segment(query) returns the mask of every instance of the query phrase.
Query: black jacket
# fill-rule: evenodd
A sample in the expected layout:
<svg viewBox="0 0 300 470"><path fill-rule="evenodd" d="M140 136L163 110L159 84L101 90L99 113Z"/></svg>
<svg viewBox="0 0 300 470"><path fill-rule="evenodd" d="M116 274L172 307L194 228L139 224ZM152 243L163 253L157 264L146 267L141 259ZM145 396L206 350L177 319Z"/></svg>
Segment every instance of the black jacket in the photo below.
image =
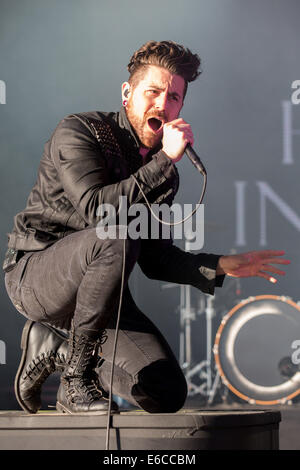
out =
<svg viewBox="0 0 300 470"><path fill-rule="evenodd" d="M4 271L11 269L23 252L42 250L64 237L76 231L96 226L100 219L96 214L98 206L103 203L111 203L118 209L120 195L127 196L128 204L145 203L143 197L132 176L134 173L150 203L166 203L171 205L178 188L179 178L176 167L160 148L153 149L147 156L147 161L143 164L139 149L140 143L127 118L124 108L119 113L101 113L97 111L68 115L59 122L50 139L46 142L38 170L37 179L28 198L26 208L15 216L13 230L8 234L8 249L3 266ZM143 239L138 263L146 276L155 279L183 284L190 284L206 292L213 294L215 285L222 286L223 276L216 277L215 270L220 255L206 254L194 254L182 251L174 245L172 239ZM97 128L104 121L108 123L119 146L120 152L115 152L113 147L104 149L98 141Z"/></svg>

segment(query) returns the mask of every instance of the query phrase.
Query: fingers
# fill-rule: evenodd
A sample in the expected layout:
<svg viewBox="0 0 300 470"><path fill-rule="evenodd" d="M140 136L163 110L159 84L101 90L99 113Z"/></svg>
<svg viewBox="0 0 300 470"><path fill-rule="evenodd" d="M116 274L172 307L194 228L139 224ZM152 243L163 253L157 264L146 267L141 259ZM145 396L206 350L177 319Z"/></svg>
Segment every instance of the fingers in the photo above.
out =
<svg viewBox="0 0 300 470"><path fill-rule="evenodd" d="M183 118L178 118L172 121L167 122L170 124L174 124L175 125L180 124L182 123L187 124L184 120Z"/></svg>
<svg viewBox="0 0 300 470"><path fill-rule="evenodd" d="M232 255L236 260L236 265L230 268L229 272L232 273L238 277L248 277L257 276L265 279L272 283L277 283L277 279L273 277L270 273L282 276L286 274L284 271L274 266L275 265L288 265L292 262L286 259L278 258L278 257L286 253L282 250L263 250L261 251L254 251L243 253L240 255Z"/></svg>
<svg viewBox="0 0 300 470"><path fill-rule="evenodd" d="M263 250L261 251L255 251L249 252L244 254L244 263L247 262L251 263L252 262L259 259L269 264L277 264L288 265L292 262L290 260L279 258L277 258L277 256L281 256L286 253L282 249L281 251L277 250Z"/></svg>
<svg viewBox="0 0 300 470"><path fill-rule="evenodd" d="M284 271L280 270L277 268L273 266L267 265L263 265L262 267L263 271L271 272L279 275L285 275L286 273Z"/></svg>
<svg viewBox="0 0 300 470"><path fill-rule="evenodd" d="M177 129L183 133L186 137L193 138L193 133L189 124L179 124L177 125L172 125L172 127Z"/></svg>
<svg viewBox="0 0 300 470"><path fill-rule="evenodd" d="M270 282L275 284L276 282L277 284L277 279L276 279L272 276L268 275L267 272L270 272L279 275L283 275L287 274L283 271L273 266L269 265L263 265L262 267L263 269L258 272L257 276L262 277L266 279Z"/></svg>
<svg viewBox="0 0 300 470"><path fill-rule="evenodd" d="M258 256L263 258L266 257L277 256L281 256L285 254L285 251L281 250L260 250L262 251L251 252L254 254L258 255Z"/></svg>
<svg viewBox="0 0 300 470"><path fill-rule="evenodd" d="M261 271L257 273L257 276L260 277L264 278L270 282L274 284L277 283L277 280L273 277Z"/></svg>
<svg viewBox="0 0 300 470"><path fill-rule="evenodd" d="M177 119L165 124L165 126L168 126L181 132L183 137L183 140L186 146L189 142L192 146L194 143L194 138L192 130L190 124L186 123L183 119L179 118L181 119Z"/></svg>
<svg viewBox="0 0 300 470"><path fill-rule="evenodd" d="M189 132L192 134L191 126L182 119L176 119L176 120L169 122L166 123L165 126L169 126L170 127L179 129L184 131Z"/></svg>
<svg viewBox="0 0 300 470"><path fill-rule="evenodd" d="M272 259L267 259L266 262L270 264L278 264L287 265L291 263L291 261L290 260L274 258L270 258Z"/></svg>
<svg viewBox="0 0 300 470"><path fill-rule="evenodd" d="M193 136L186 135L185 142L186 146L189 142L192 147L194 144L194 140Z"/></svg>
<svg viewBox="0 0 300 470"><path fill-rule="evenodd" d="M182 119L176 119L176 120L165 123L163 127L162 149L170 159L171 159L175 162L179 161L182 157L184 153L186 147L189 142L192 146L194 142L193 134L191 126Z"/></svg>
<svg viewBox="0 0 300 470"><path fill-rule="evenodd" d="M183 119L179 118L172 121L169 121L164 124L165 126L169 126L175 128L189 128L191 127L190 124L186 123Z"/></svg>

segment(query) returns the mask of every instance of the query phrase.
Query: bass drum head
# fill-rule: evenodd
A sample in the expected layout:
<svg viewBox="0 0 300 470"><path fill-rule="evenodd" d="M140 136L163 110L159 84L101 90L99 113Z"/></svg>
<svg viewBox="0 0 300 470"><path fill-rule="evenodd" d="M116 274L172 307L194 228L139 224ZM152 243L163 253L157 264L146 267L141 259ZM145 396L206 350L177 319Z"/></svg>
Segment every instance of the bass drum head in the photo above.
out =
<svg viewBox="0 0 300 470"><path fill-rule="evenodd" d="M250 298L241 302L225 315L217 332L214 347L215 361L223 382L232 392L240 398L254 404L275 404L284 403L300 394L300 337L300 306L288 298L270 295L264 295Z"/></svg>

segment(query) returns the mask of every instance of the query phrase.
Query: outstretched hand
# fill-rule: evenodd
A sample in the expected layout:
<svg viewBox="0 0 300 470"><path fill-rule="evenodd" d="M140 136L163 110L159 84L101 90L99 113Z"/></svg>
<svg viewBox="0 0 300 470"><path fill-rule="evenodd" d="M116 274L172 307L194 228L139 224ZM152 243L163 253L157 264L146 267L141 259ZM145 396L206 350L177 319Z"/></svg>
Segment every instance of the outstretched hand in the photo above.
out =
<svg viewBox="0 0 300 470"><path fill-rule="evenodd" d="M235 255L221 256L218 263L217 270L217 275L222 274L226 274L232 277L250 277L255 276L262 277L273 283L277 283L277 279L267 273L272 273L280 275L285 275L285 272L273 266L275 264L288 265L291 261L277 257L284 255L285 251L267 250L263 250L261 251L252 251L245 253Z"/></svg>

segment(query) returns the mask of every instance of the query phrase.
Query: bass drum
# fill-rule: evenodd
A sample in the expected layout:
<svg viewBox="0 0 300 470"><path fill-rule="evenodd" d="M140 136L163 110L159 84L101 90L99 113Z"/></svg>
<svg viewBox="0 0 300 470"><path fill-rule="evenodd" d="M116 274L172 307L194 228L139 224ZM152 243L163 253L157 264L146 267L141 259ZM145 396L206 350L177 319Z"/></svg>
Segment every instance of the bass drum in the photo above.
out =
<svg viewBox="0 0 300 470"><path fill-rule="evenodd" d="M300 394L300 324L300 306L288 298L270 295L264 295L248 298L237 305L227 314L223 318L216 335L214 347L214 354L217 368L224 383L235 395L251 404L273 405L285 403Z"/></svg>

